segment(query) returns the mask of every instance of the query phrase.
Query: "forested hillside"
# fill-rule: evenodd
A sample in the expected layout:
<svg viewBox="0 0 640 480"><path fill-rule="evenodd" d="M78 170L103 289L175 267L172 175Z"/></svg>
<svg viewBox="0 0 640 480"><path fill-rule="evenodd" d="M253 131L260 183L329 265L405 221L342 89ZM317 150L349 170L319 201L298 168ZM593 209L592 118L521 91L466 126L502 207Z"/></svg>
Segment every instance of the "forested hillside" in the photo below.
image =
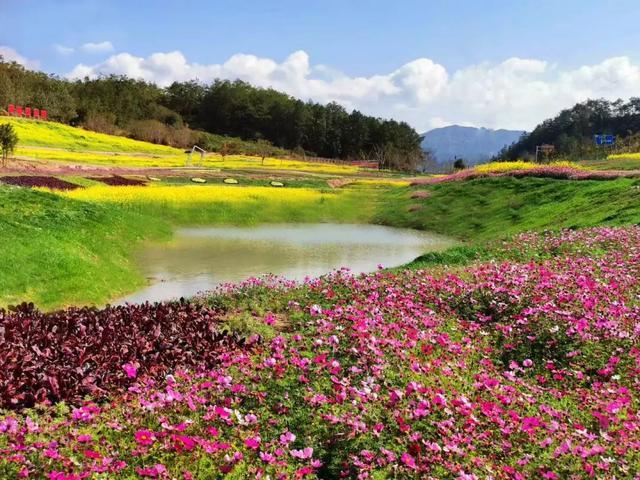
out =
<svg viewBox="0 0 640 480"><path fill-rule="evenodd" d="M357 111L349 112L335 102L325 105L297 99L272 89L257 88L241 81L217 80L208 85L194 81L175 83L164 89L152 83L120 76L112 76L72 81L26 69L15 63L3 62L0 56L0 109L11 103L47 109L51 119L106 133L124 134L133 138L185 148L198 141L209 150L219 150L221 142L208 138L204 132L255 141L315 156L346 159L372 157L382 162L384 166L409 169L421 162L420 136L406 123L366 116ZM224 148L234 149L233 142Z"/></svg>
<svg viewBox="0 0 640 480"><path fill-rule="evenodd" d="M604 99L588 100L573 107L562 111L556 116L541 123L531 132L523 136L520 140L501 152L500 157L504 159L526 158L533 156L537 145L550 144L555 146L556 154L573 159L582 159L617 152L623 150L637 150L640 146L640 98L632 98L625 102L621 100L609 101ZM594 139L596 134L611 134L616 136L617 146L603 148L596 145Z"/></svg>

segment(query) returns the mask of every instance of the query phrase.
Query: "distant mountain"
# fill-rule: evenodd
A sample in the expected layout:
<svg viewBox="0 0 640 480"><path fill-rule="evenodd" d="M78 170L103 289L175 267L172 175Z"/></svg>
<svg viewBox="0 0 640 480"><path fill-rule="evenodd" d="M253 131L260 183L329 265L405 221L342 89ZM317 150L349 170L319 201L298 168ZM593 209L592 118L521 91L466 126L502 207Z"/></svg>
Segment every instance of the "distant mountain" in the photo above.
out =
<svg viewBox="0 0 640 480"><path fill-rule="evenodd" d="M452 125L431 130L423 134L424 138L422 144L423 148L432 152L435 156L437 162L441 164L451 162L456 158L462 158L468 165L480 163L489 159L498 153L503 147L508 146L519 140L524 131L499 129L499 130Z"/></svg>

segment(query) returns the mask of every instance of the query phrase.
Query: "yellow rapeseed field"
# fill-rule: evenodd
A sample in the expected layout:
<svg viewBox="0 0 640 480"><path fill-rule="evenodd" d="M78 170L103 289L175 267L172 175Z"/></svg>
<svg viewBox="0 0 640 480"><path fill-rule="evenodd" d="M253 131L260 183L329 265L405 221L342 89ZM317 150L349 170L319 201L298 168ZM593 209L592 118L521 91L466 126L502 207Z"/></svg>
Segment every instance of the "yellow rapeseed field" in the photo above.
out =
<svg viewBox="0 0 640 480"><path fill-rule="evenodd" d="M181 149L139 141L124 137L99 133L51 121L40 121L29 119L9 117L0 117L0 123L10 123L15 128L21 146L35 146L50 147L77 150L86 150L110 152L139 152L151 154L171 155L181 153Z"/></svg>
<svg viewBox="0 0 640 480"><path fill-rule="evenodd" d="M404 180L400 179L386 178L375 179L358 179L348 184L351 185L359 185L377 187L402 187L409 186L411 182Z"/></svg>
<svg viewBox="0 0 640 480"><path fill-rule="evenodd" d="M475 172L484 173L494 173L507 172L517 170L524 170L537 168L543 165L541 165L536 163L523 161L513 161L509 162L494 162L478 165L472 168ZM583 165L567 161L560 161L556 162L553 162L545 166L556 167L565 167L586 170L589 169Z"/></svg>
<svg viewBox="0 0 640 480"><path fill-rule="evenodd" d="M636 160L640 161L640 152L638 153L630 153L612 154L607 156L607 160L622 160L620 159L629 160Z"/></svg>
<svg viewBox="0 0 640 480"><path fill-rule="evenodd" d="M135 154L131 152L115 153L84 152L59 149L49 149L29 147L17 147L16 156L42 160L99 165L150 168L170 168L185 167L187 163L187 155L183 153L172 155ZM194 155L193 164L201 167L234 170L282 170L335 175L346 175L358 172L358 167L346 164L335 164L303 161L291 159L266 158L263 164L261 158L241 155L235 155L223 157L215 153L208 153L201 163Z"/></svg>
<svg viewBox="0 0 640 480"><path fill-rule="evenodd" d="M181 149L134 140L124 137L99 133L58 123L9 117L1 117L0 123L11 123L18 134L20 143L15 155L21 157L75 163L143 168L154 167L168 168L183 167L187 165L187 154ZM241 155L229 155L224 158L216 153L207 153L201 163L198 155L193 156L193 163L204 168L216 168L234 170L285 170L334 175L344 175L358 172L360 168L350 165L313 162L291 159L266 158L264 163L260 157Z"/></svg>
<svg viewBox="0 0 640 480"><path fill-rule="evenodd" d="M148 203L180 206L187 205L217 203L237 203L257 201L280 201L292 203L299 202L305 203L319 201L324 197L336 196L331 193L325 193L310 188L280 189L269 187L250 186L244 187L222 186L99 186L60 192L56 191L55 193L66 197L84 201L101 203L105 202L121 204L143 204Z"/></svg>
<svg viewBox="0 0 640 480"><path fill-rule="evenodd" d="M121 166L134 167L173 167L184 166L185 162L185 155L142 155L130 153L111 153L81 152L59 149L48 149L29 147L18 147L16 150L16 156L33 159L96 165Z"/></svg>

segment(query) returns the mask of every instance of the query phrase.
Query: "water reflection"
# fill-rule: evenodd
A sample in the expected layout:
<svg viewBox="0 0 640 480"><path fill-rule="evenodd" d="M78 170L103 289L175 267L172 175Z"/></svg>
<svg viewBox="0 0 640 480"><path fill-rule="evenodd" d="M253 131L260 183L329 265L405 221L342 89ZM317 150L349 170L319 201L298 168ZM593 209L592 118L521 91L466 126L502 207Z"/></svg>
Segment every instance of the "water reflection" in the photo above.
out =
<svg viewBox="0 0 640 480"><path fill-rule="evenodd" d="M137 260L143 272L152 282L149 286L121 300L127 302L158 301L191 296L226 282L238 282L249 277L270 273L301 281L307 276L319 276L341 267L348 267L356 273L374 271L379 263L387 267L401 265L428 251L436 251L450 246L453 241L441 236L419 231L371 225L319 224L277 224L252 227L212 227L180 229L171 243L148 246L138 253Z"/></svg>

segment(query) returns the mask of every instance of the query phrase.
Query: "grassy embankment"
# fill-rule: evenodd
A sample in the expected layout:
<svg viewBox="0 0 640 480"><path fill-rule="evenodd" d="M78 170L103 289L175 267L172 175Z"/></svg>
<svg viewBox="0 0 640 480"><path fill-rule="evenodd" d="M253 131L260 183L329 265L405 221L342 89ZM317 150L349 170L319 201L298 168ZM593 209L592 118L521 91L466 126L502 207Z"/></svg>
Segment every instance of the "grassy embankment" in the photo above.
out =
<svg viewBox="0 0 640 480"><path fill-rule="evenodd" d="M132 250L144 240L161 240L169 238L172 226L202 224L237 224L242 225L271 222L369 222L373 214L374 204L366 191L327 193L307 188L279 189L261 187L196 186L192 187L139 187L137 198L128 195L101 199L97 197L83 201L55 194L19 188L0 187L0 237L3 241L0 257L0 306L31 300L44 309L74 304L101 304L143 285L145 281L131 260ZM94 187L77 193L112 195L120 189L111 187Z"/></svg>
<svg viewBox="0 0 640 480"><path fill-rule="evenodd" d="M45 308L77 303L100 303L107 299L106 294L117 295L143 285L144 280L130 261L130 247L145 238L166 238L171 234L168 224L111 206L83 203L28 189L0 187L0 237L2 241L2 253L0 257L0 304L4 305L32 301Z"/></svg>
<svg viewBox="0 0 640 480"><path fill-rule="evenodd" d="M624 153L622 154L613 154L604 159L592 160L587 160L580 162L582 164L587 167L599 170L640 170L640 153Z"/></svg>
<svg viewBox="0 0 640 480"><path fill-rule="evenodd" d="M640 181L627 179L600 181L574 181L532 178L518 179L506 177L448 183L426 187L352 188L335 193L306 188L284 189L227 186L183 187L93 187L57 195L18 189L0 189L2 227L5 246L0 275L1 304L31 300L46 308L75 303L100 303L139 286L144 281L130 261L131 247L139 240L165 238L173 225L214 224L250 224L270 222L372 222L434 231L467 241L466 245L438 254L429 254L414 265L463 263L485 252L485 242L522 231L609 224L640 223ZM428 198L412 198L420 191L430 192Z"/></svg>
<svg viewBox="0 0 640 480"><path fill-rule="evenodd" d="M387 199L376 216L375 221L394 226L434 231L464 240L468 244L440 253L427 254L412 265L418 267L428 264L464 263L480 255L489 255L485 247L486 242L506 237L523 231L565 228L575 228L599 225L620 225L640 223L640 179L592 180L573 181L544 178L524 178L502 177L445 183L437 185L394 189L388 193Z"/></svg>

